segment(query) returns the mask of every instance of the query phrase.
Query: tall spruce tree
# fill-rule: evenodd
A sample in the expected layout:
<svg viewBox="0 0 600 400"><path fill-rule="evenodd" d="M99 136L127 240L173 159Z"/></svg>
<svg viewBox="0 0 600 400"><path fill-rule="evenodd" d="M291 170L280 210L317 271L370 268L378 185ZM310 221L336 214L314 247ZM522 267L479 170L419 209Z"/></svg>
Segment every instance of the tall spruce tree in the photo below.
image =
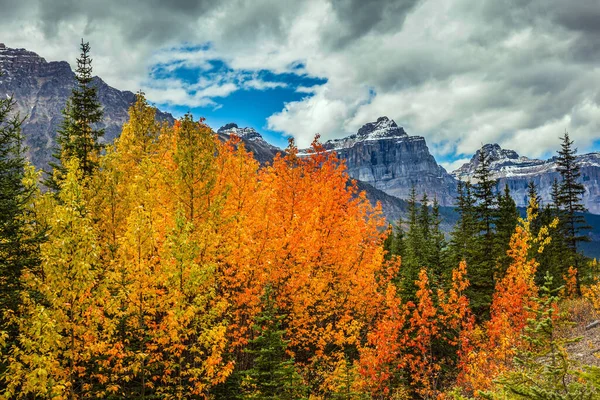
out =
<svg viewBox="0 0 600 400"><path fill-rule="evenodd" d="M476 238L475 201L472 192L472 187L470 182L459 181L457 187L458 195L456 201L456 207L459 218L452 232L447 257L447 265L449 270L456 267L462 260L466 261L468 266L472 265Z"/></svg>
<svg viewBox="0 0 600 400"><path fill-rule="evenodd" d="M13 113L14 103L12 98L0 99L0 288L0 330L9 333L9 341L14 339L15 332L13 328L9 326L9 313L16 312L21 300L21 274L24 269L34 267L38 262L38 246L41 236L35 234L32 228L35 223L33 214L28 205L36 190L35 179L30 179L31 183L26 184L24 180L27 174L27 163L24 157L23 137L21 133L21 118Z"/></svg>
<svg viewBox="0 0 600 400"><path fill-rule="evenodd" d="M551 241L543 245L543 250L540 254L540 244L534 244L531 249L532 257L535 257L539 264L536 273L536 282L540 287L545 284L545 278L548 273L552 278L551 285L555 285L551 289L557 289L563 281L563 276L566 272L571 264L570 252L564 240L564 230L560 225L550 232ZM528 200L529 204L534 206L532 210L538 214L538 218L531 221L531 231L533 236L536 237L542 227L551 225L557 217L560 221L564 215L557 205L560 190L560 186L557 179L554 179L552 186L551 195L552 202L542 207L540 206L541 200L534 183L530 182L528 186Z"/></svg>
<svg viewBox="0 0 600 400"><path fill-rule="evenodd" d="M93 82L92 69L92 60L90 56L90 44L82 40L80 47L81 53L77 60L76 83L63 111L63 120L58 131L56 140L58 146L55 150L53 156L56 161L50 163L54 173L49 176L44 183L51 189L58 190L59 186L57 180L63 179L65 174L65 163L71 158L77 158L84 177L89 176L94 172L98 165L98 157L103 145L98 141L104 134L104 129L97 127L103 117L103 111L97 95L97 89Z"/></svg>
<svg viewBox="0 0 600 400"><path fill-rule="evenodd" d="M423 248L423 231L420 222L420 214L415 187L413 185L408 202L408 223L409 225L405 240L406 254L402 261L402 266L400 270L400 274L402 283L402 297L406 301L415 299L415 294L417 289L415 283L417 280L420 269L424 266L425 260Z"/></svg>
<svg viewBox="0 0 600 400"><path fill-rule="evenodd" d="M443 252L446 246L446 241L445 236L441 228L441 219L439 205L437 197L434 197L431 213L431 224L429 244L429 258L428 263L432 272L434 283L439 284L444 277L444 273Z"/></svg>
<svg viewBox="0 0 600 400"><path fill-rule="evenodd" d="M492 178L489 156L481 148L478 157L478 165L475 171L474 177L477 183L474 187L474 197L476 201L475 212L478 233L474 261L470 267L471 297L473 308L478 316L487 316L495 286L494 275L496 263L495 242L495 233L497 218L497 197L495 193L498 181Z"/></svg>
<svg viewBox="0 0 600 400"><path fill-rule="evenodd" d="M562 138L561 150L558 152L557 163L557 169L561 176L557 198L557 205L563 212L563 227L565 235L564 239L572 253L576 268L577 266L579 257L577 255L577 244L588 239L587 237L581 234L583 230L587 229L584 216L580 215L587 210L582 203L582 197L585 192L584 185L579 181L581 174L579 166L576 162L576 156L577 149L572 146L574 142L570 139L569 135L566 131Z"/></svg>
<svg viewBox="0 0 600 400"><path fill-rule="evenodd" d="M405 234L404 228L403 223L404 225L404 221L401 216L397 222L395 228L394 238L393 245L393 253L401 257L404 257L406 253Z"/></svg>
<svg viewBox="0 0 600 400"><path fill-rule="evenodd" d="M421 233L421 237L425 246L428 242L430 238L430 231L432 222L430 214L429 205L428 206L429 200L427 194L423 194L421 200L421 204L420 211L418 217L418 223ZM424 248L421 250L425 253L428 253L430 249ZM428 259L428 254L425 254L425 259Z"/></svg>
<svg viewBox="0 0 600 400"><path fill-rule="evenodd" d="M479 152L478 159L478 165L475 171L474 177L477 183L474 187L474 196L476 200L475 210L482 239L483 252L488 255L492 253L494 231L497 215L496 208L498 204L496 193L495 195L498 180L492 178L489 158L482 148Z"/></svg>
<svg viewBox="0 0 600 400"><path fill-rule="evenodd" d="M388 224L388 234L384 241L383 242L383 248L385 252L385 256L384 256L386 260L390 260L395 254L394 253L394 241L395 237L394 228L392 224Z"/></svg>
<svg viewBox="0 0 600 400"><path fill-rule="evenodd" d="M504 192L498 195L498 213L496 223L495 246L495 252L497 259L496 272L496 280L501 279L512 261L511 257L507 256L507 251L510 246L510 241L517 225L519 216L516 205L510 194L509 186L505 184Z"/></svg>

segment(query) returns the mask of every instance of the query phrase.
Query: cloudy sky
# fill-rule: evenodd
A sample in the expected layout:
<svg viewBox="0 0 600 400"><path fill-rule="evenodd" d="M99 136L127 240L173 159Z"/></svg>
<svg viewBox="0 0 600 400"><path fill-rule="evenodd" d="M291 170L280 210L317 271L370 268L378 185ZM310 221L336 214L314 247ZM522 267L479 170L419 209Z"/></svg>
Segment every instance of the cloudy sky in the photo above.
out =
<svg viewBox="0 0 600 400"><path fill-rule="evenodd" d="M213 128L231 121L258 129L271 142L285 147L287 134L295 137L300 146L307 145L317 131L326 139L352 134L363 124L386 114L412 134L425 136L432 152L450 170L486 142L495 142L531 157L546 157L558 148L558 137L567 129L581 151L600 150L600 4L599 0L413 0L379 1L357 0L223 0L219 1L159 0L0 0L0 41L11 47L25 47L51 60L75 61L81 36L91 43L95 73L117 89L144 90L151 101L178 116L190 109L196 117L204 116Z"/></svg>

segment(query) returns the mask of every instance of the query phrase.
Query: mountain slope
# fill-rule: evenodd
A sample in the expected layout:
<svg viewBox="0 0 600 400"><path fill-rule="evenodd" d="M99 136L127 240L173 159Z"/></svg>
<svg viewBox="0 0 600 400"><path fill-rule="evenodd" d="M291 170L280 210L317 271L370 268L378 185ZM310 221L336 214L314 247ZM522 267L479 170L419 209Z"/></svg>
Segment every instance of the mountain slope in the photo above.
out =
<svg viewBox="0 0 600 400"><path fill-rule="evenodd" d="M22 127L28 149L28 158L36 167L45 169L50 161L56 132L62 120L62 111L75 83L75 75L66 61L49 62L35 53L22 49L11 49L0 43L0 97L13 96L16 103L16 110L22 117L26 117ZM107 129L103 141L110 142L120 134L123 123L128 119L128 108L135 100L134 93L113 88L108 85L98 77L94 77L94 83L98 89L98 98L104 109L104 122L99 126ZM169 114L158 111L157 119L173 122L173 117Z"/></svg>

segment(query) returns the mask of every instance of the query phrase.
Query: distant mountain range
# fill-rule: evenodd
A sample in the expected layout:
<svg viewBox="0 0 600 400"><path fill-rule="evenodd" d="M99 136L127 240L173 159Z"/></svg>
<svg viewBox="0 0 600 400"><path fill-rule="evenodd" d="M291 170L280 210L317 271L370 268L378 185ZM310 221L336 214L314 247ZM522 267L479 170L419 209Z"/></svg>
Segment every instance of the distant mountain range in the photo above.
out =
<svg viewBox="0 0 600 400"><path fill-rule="evenodd" d="M530 181L534 182L544 203L551 203L551 188L555 179L560 180L560 175L557 170L556 157L546 160L532 159L519 155L515 151L503 149L497 144L485 144L469 161L451 174L458 179L465 180L469 179L474 181L474 172L478 165L479 154L482 150L491 162L490 164L493 177L498 179L500 189L507 184L518 207L526 207L528 202L527 193L527 186ZM600 152L577 155L576 161L581 171L581 180L586 190L583 199L584 204L590 213L600 214Z"/></svg>
<svg viewBox="0 0 600 400"><path fill-rule="evenodd" d="M413 185L419 197L425 192L431 201L435 196L442 206L451 206L455 199L458 179L472 179L477 164L478 152L474 155L470 162L450 173L438 164L428 148L425 139L419 136L411 136L393 120L384 116L361 127L357 133L344 138L327 141L323 144L327 150L336 151L345 162L350 176L359 181L371 199L379 199L389 220L393 220L405 211L405 202L395 199L407 199ZM23 129L32 163L40 168L46 168L51 155L57 128L62 120L61 112L75 82L75 76L67 62L49 62L32 52L22 49L11 49L0 43L0 96L13 96L17 103L17 110L26 118ZM498 144L489 144L480 149L490 156L493 174L500 180L499 187L508 184L518 206L525 206L527 185L530 180L535 181L544 202L548 201L552 182L557 176L555 160L538 160L520 156L515 151L503 149ZM135 101L134 93L113 88L95 76L100 101L104 107L106 135L104 140L111 141L119 134L123 123L127 120L128 107ZM591 213L600 214L600 152L577 156L582 172L582 181L586 188L584 203ZM248 148L262 164L269 162L280 149L270 144L253 128L241 128L233 122L218 129L216 133L224 141L232 132L242 138ZM160 111L157 118L172 122L174 117Z"/></svg>

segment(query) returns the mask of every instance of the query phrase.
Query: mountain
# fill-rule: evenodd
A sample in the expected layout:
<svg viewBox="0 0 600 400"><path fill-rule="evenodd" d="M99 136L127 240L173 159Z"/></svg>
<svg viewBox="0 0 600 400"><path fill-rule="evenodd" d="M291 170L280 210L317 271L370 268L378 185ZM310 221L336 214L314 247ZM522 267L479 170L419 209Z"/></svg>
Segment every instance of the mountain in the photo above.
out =
<svg viewBox="0 0 600 400"><path fill-rule="evenodd" d="M281 149L268 143L264 139L255 129L250 127L240 128L234 123L230 123L223 126L216 131L221 140L228 140L230 135L234 134L242 139L245 144L247 150L251 151L258 162L259 161L263 165L268 162L271 162L277 153L282 151Z"/></svg>
<svg viewBox="0 0 600 400"><path fill-rule="evenodd" d="M328 150L335 151L346 163L349 175L353 178L365 182L390 195L405 199L409 197L413 185L418 195L426 193L430 199L436 197L441 205L452 205L456 196L456 180L439 165L429 151L424 138L419 136L409 136L402 127L398 126L395 121L384 116L379 118L374 122L368 123L361 127L356 134L340 139L331 140L324 143L324 147Z"/></svg>
<svg viewBox="0 0 600 400"><path fill-rule="evenodd" d="M46 169L51 158L56 132L62 120L62 111L75 83L75 75L66 61L49 62L35 53L24 49L9 48L0 43L0 97L13 96L16 103L16 110L23 117L27 117L22 126L25 142L28 147L28 158L36 167ZM98 98L104 109L104 122L99 126L107 129L103 141L110 142L120 134L123 123L128 119L128 109L135 101L134 93L127 91L121 91L110 86L97 76L93 81L98 89ZM173 122L173 118L170 114L157 111L157 119Z"/></svg>
<svg viewBox="0 0 600 400"><path fill-rule="evenodd" d="M490 166L494 178L499 179L499 188L503 188L507 184L518 207L527 207L527 186L530 181L534 182L542 199L543 204L551 202L551 189L554 179L560 179L560 175L557 170L556 157L546 160L532 159L518 155L515 151L503 149L497 144L486 144L476 152L469 162L451 173L457 179L465 180L469 179L473 181L474 172L478 165L479 154L482 150L491 161ZM583 203L590 213L600 214L600 152L576 155L576 162L581 170L581 181L584 185L586 191L583 197Z"/></svg>

